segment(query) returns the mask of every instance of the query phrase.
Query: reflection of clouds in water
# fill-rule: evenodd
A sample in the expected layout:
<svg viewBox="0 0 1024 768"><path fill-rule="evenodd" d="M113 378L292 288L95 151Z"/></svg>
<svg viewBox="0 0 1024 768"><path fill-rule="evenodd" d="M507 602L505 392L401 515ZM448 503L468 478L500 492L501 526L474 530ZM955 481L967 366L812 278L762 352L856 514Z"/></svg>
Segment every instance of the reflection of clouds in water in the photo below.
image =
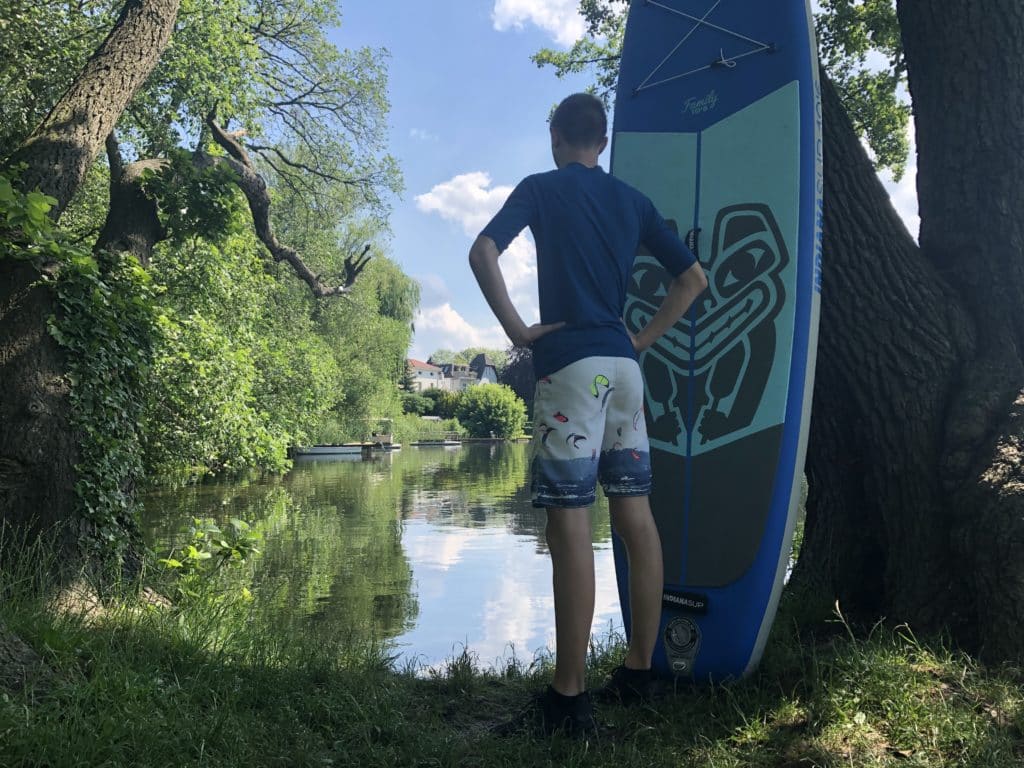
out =
<svg viewBox="0 0 1024 768"><path fill-rule="evenodd" d="M437 528L421 521L407 522L403 537L403 545L407 556L413 564L417 573L422 570L437 570L446 571L461 561L463 550L472 545L472 540L485 533L481 529L465 528L451 526L441 528Z"/></svg>
<svg viewBox="0 0 1024 768"><path fill-rule="evenodd" d="M520 659L530 660L536 652L554 648L554 617L550 560L537 552L537 540L530 536L514 535L504 528L466 528L407 520L402 542L413 571L420 610L415 626L396 640L403 655L430 667L459 654L464 646L487 667L509 656L512 648ZM603 544L594 554L597 571L594 630L600 636L606 635L610 624L621 626L611 547Z"/></svg>

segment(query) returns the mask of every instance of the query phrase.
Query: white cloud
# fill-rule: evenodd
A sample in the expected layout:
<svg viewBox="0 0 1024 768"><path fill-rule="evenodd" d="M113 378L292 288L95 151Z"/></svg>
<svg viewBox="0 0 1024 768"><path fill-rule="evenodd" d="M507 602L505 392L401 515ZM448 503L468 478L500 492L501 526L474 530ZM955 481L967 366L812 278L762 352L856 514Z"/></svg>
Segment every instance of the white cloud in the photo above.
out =
<svg viewBox="0 0 1024 768"><path fill-rule="evenodd" d="M509 186L499 186L491 187L491 178L486 172L478 171L455 176L449 180L436 185L428 192L415 197L417 206L423 212L437 213L446 220L459 224L467 235L474 236L484 227L501 206L513 189Z"/></svg>
<svg viewBox="0 0 1024 768"><path fill-rule="evenodd" d="M434 345L431 349L443 348L462 349L473 346L500 348L508 346L509 342L500 325L496 322L490 326L478 327L471 324L447 302L439 306L422 308L415 320L417 347L422 346L420 336L428 336Z"/></svg>
<svg viewBox="0 0 1024 768"><path fill-rule="evenodd" d="M578 0L495 0L492 15L495 30L521 29L528 23L535 25L549 34L556 43L568 47L584 34L586 27L583 18L578 14Z"/></svg>
<svg viewBox="0 0 1024 768"><path fill-rule="evenodd" d="M479 171L459 175L436 185L428 192L415 197L417 207L422 211L439 215L444 219L458 225L468 237L474 238L490 220L507 198L513 188L505 185L493 186L491 176L485 172ZM500 266L507 285L510 297L525 321L531 323L539 321L537 286L536 250L534 245L524 232L511 243L502 256ZM443 305L423 312L443 310ZM465 344L454 348L464 348Z"/></svg>
<svg viewBox="0 0 1024 768"><path fill-rule="evenodd" d="M419 141L432 143L439 141L439 136L426 130L414 127L410 129L409 136L414 139Z"/></svg>

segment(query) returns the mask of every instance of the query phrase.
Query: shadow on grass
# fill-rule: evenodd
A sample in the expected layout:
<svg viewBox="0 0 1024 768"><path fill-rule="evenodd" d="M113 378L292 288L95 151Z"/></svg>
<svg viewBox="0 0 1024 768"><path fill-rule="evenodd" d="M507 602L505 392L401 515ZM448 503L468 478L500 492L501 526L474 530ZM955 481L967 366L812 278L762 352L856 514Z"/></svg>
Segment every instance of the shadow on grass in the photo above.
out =
<svg viewBox="0 0 1024 768"><path fill-rule="evenodd" d="M493 736L489 729L515 713L550 678L551 657L520 659L513 652L496 666L484 669L468 648L455 653L442 668L395 667L387 649L328 633L297 636L264 620L244 598L212 593L177 608L128 598L102 603L43 600L7 579L0 618L44 659L57 681L43 696L30 689L0 695L0 764L15 766L111 765L312 766L522 766L535 765L828 767L835 766L1018 766L1024 758L1024 676L1013 668L989 669L937 642L920 642L907 629L878 627L860 636L837 619L829 632L803 636L785 612L780 615L761 668L748 679L724 686L668 685L651 705L637 708L603 707L598 714L606 729L593 742ZM589 662L590 685L596 685L623 658L622 638L595 641Z"/></svg>

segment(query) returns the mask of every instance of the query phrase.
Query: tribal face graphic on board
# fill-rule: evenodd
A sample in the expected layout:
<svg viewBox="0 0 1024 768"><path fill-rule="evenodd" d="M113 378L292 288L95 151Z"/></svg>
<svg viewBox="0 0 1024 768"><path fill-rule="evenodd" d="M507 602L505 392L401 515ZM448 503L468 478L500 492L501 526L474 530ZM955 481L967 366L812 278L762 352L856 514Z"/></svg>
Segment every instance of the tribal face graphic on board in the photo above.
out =
<svg viewBox="0 0 1024 768"><path fill-rule="evenodd" d="M775 320L784 302L784 288L780 275L790 259L772 212L766 205L751 203L725 207L717 213L709 254L696 253L708 277L709 286L684 318L640 356L648 394L650 440L658 448L676 453L686 452L677 439L684 429L692 433L692 452L700 453L732 440L731 435L751 424L759 408L775 357L776 343ZM625 310L625 322L633 333L649 323L672 279L650 254L642 250L635 263ZM690 244L695 252L698 239L691 231Z"/></svg>

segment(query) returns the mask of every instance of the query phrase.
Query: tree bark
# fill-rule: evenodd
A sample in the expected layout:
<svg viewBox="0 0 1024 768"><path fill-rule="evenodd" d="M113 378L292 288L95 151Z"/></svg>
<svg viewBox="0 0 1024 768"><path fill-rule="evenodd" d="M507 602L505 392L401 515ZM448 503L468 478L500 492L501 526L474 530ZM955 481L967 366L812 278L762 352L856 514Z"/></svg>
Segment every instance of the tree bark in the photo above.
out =
<svg viewBox="0 0 1024 768"><path fill-rule="evenodd" d="M143 176L147 170L159 171L168 164L161 160L141 160L124 167L116 137L112 131L106 139L106 144L110 177L110 199L106 221L93 250L98 254L105 251L132 253L142 266L149 266L154 247L168 236L160 220L157 202L145 192L142 186Z"/></svg>
<svg viewBox="0 0 1024 768"><path fill-rule="evenodd" d="M947 632L962 646L993 659L1024 659L1024 369L1021 364L1024 229L1018 215L1024 194L1019 184L1024 167L1015 132L1023 119L1024 9L1009 0L979 6L966 0L939 4L916 0L898 2L917 130L919 196L922 225L919 250L899 221L833 90L825 83L825 250L819 354L807 468L810 490L804 548L793 580L796 590L838 602L845 615L869 624L880 618L907 623L917 632Z"/></svg>
<svg viewBox="0 0 1024 768"><path fill-rule="evenodd" d="M149 76L169 42L181 0L126 0L117 22L104 42L88 62L80 75L42 123L6 163L9 168L25 162L27 168L19 179L25 190L38 189L58 200L52 215L59 217L85 178L85 174L128 104Z"/></svg>
<svg viewBox="0 0 1024 768"><path fill-rule="evenodd" d="M1024 122L1024 8L1017 0L945 0L942 4L920 0L901 0L897 3L917 128L922 251L960 295L977 329L975 349L962 358L955 392L947 411L942 461L938 468L950 510L951 563L969 592L969 600L977 613L976 636L969 639L983 654L995 658L1024 659L1024 487L1022 481L1024 347L1024 225L1020 213L1024 206L1024 155L1020 151L1020 127Z"/></svg>
<svg viewBox="0 0 1024 768"><path fill-rule="evenodd" d="M957 601L958 586L947 567L949 544L945 537L945 504L936 473L945 407L960 356L971 341L955 297L919 251L894 209L829 80L823 79L825 202L822 314L807 469L810 488L804 546L794 583L812 581L817 594L839 601L842 610L854 618L898 617L934 629L950 620L946 607Z"/></svg>
<svg viewBox="0 0 1024 768"><path fill-rule="evenodd" d="M55 679L54 673L33 650L18 637L9 631L1 619L0 622L0 691L17 693L28 687L35 696L43 695L49 691Z"/></svg>
<svg viewBox="0 0 1024 768"><path fill-rule="evenodd" d="M77 532L66 524L73 519L75 474L78 451L68 412L69 387L64 375L66 357L47 331L47 321L55 308L51 285L40 281L44 278L36 267L24 262L5 260L0 262L0 392L4 393L0 401L0 524L8 523L16 529L30 533L26 540L47 531L57 534L59 549L72 551Z"/></svg>
<svg viewBox="0 0 1024 768"><path fill-rule="evenodd" d="M39 266L8 258L0 261L0 425L0 520L30 534L51 533L68 566L79 558L76 546L84 522L74 516L76 471L79 454L77 438L71 426L65 353L48 332L48 319L58 311L52 290ZM108 37L46 120L8 161L8 166L27 164L19 180L24 189L38 188L57 199L54 216L58 216L74 195L116 121L154 67L169 40L180 0L128 0Z"/></svg>

